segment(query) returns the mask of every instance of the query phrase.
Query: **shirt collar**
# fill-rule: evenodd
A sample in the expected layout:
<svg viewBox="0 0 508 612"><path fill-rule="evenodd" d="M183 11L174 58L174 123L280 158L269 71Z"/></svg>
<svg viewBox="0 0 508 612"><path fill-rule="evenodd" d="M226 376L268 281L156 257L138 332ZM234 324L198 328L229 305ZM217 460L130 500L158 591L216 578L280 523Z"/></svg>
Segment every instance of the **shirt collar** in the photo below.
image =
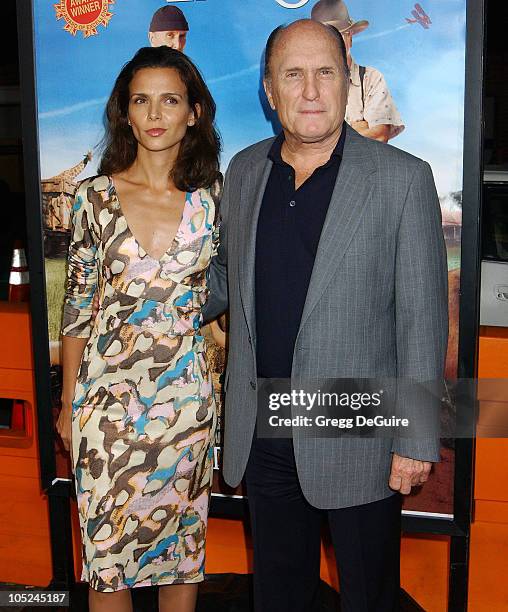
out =
<svg viewBox="0 0 508 612"><path fill-rule="evenodd" d="M361 85L359 70L359 66L351 57L350 78L350 83L355 86L360 87Z"/></svg>
<svg viewBox="0 0 508 612"><path fill-rule="evenodd" d="M283 130L275 139L267 155L270 160L276 164L283 165L287 165L282 158L281 153L282 146L285 140ZM347 128L344 120L343 124L341 134L328 162L323 166L327 166L333 159L338 157L342 159Z"/></svg>

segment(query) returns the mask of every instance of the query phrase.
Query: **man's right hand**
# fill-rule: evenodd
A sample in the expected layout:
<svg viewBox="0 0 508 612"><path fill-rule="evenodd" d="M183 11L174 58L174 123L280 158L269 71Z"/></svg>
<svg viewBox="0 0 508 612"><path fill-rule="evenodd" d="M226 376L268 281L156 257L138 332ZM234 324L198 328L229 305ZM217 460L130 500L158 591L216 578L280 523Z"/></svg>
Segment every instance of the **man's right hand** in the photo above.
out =
<svg viewBox="0 0 508 612"><path fill-rule="evenodd" d="M418 486L424 484L428 479L432 466L431 462L416 460L411 458L403 457L393 453L392 460L391 471L389 481L389 487L393 490L398 491L402 494L406 495L410 493L413 486Z"/></svg>

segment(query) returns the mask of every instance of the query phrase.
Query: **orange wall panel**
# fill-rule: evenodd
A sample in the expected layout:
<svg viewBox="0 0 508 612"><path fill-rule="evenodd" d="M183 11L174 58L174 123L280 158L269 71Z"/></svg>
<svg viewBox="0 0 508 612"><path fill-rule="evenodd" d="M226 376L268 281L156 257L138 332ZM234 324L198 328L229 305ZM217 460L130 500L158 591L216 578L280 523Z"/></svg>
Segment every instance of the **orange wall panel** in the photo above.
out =
<svg viewBox="0 0 508 612"><path fill-rule="evenodd" d="M10 582L44 587L48 585L52 577L48 507L47 498L40 490L38 478L23 477L19 472L13 472L7 475L4 473L0 475L0 489L2 493L2 502L0 506L0 582Z"/></svg>
<svg viewBox="0 0 508 612"><path fill-rule="evenodd" d="M480 328L478 367L478 378L508 378L508 329L495 327L484 327Z"/></svg>
<svg viewBox="0 0 508 612"><path fill-rule="evenodd" d="M403 536L401 546L401 586L414 600L428 612L446 612L447 608L449 574L448 569L449 547L450 539L446 536L426 536L413 534Z"/></svg>
<svg viewBox="0 0 508 612"><path fill-rule="evenodd" d="M468 612L494 612L508 610L508 583L506 579L508 572L508 439L480 438L476 439L475 476L475 519L471 527L470 566L469 577L469 599ZM480 407L479 436L496 434L501 435L500 427L506 419L505 414L508 414L508 397L503 397L504 381L501 387L501 394L491 383L482 388L481 379L508 379L508 329L489 327L485 327L480 330L478 376L480 380L479 391Z"/></svg>
<svg viewBox="0 0 508 612"><path fill-rule="evenodd" d="M508 502L508 439L480 438L476 439L475 488L475 499ZM479 354L478 377L487 379L492 378L508 379L508 328L482 327L479 345ZM485 430L493 429L503 418L504 410L508 415L508 396L503 407L502 397L489 397L489 402L481 402L481 421L479 429L479 436ZM486 398L480 383L480 396Z"/></svg>
<svg viewBox="0 0 508 612"><path fill-rule="evenodd" d="M50 583L52 576L51 546L49 527L48 501L40 486L40 473L37 442L37 425L29 305L25 303L11 304L0 301L0 398L24 400L24 430L0 430L0 581L44 587Z"/></svg>
<svg viewBox="0 0 508 612"><path fill-rule="evenodd" d="M480 439L476 440L476 474L474 491L475 499L480 500L490 500L508 502L508 440L504 439Z"/></svg>
<svg viewBox="0 0 508 612"><path fill-rule="evenodd" d="M32 337L28 303L12 303L0 301L0 369L20 369L33 370Z"/></svg>
<svg viewBox="0 0 508 612"><path fill-rule="evenodd" d="M497 612L508 611L508 524L484 523L476 520L472 526L471 533L469 599L468 612Z"/></svg>

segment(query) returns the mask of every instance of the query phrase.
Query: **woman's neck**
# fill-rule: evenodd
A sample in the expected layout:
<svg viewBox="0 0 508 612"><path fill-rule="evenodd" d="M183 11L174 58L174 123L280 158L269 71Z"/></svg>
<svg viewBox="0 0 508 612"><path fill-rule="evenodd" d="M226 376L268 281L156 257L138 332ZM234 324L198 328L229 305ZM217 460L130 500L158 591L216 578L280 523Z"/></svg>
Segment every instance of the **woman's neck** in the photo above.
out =
<svg viewBox="0 0 508 612"><path fill-rule="evenodd" d="M157 192L161 192L174 187L170 174L177 159L178 151L168 150L158 152L150 151L139 147L135 161L132 165L126 172L126 178L131 181L145 185L151 190Z"/></svg>

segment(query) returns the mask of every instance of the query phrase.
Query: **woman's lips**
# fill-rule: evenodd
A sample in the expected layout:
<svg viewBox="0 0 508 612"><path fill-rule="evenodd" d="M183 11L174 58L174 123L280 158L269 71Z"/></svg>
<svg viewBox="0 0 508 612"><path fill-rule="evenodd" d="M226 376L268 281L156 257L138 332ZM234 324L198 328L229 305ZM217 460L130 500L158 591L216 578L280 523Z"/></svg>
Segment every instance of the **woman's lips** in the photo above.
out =
<svg viewBox="0 0 508 612"><path fill-rule="evenodd" d="M158 128L155 128L148 130L145 132L149 135L153 137L157 137L160 136L166 132L166 129Z"/></svg>

